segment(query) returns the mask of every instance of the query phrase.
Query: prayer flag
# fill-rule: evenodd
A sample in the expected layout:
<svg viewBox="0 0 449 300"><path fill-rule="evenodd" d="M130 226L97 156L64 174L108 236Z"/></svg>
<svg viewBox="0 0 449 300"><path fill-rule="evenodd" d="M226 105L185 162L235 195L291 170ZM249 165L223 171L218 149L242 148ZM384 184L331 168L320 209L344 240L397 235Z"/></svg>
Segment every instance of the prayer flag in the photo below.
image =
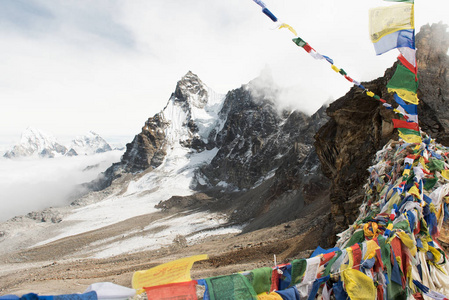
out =
<svg viewBox="0 0 449 300"><path fill-rule="evenodd" d="M401 98L409 103L417 105L418 103L419 105L419 100L416 93L401 89L388 88L388 92L390 93L394 92Z"/></svg>
<svg viewBox="0 0 449 300"><path fill-rule="evenodd" d="M417 105L412 104L408 104L396 94L394 96L395 101L399 104L399 106L403 108L407 114L412 115L416 115L418 114L417 109Z"/></svg>
<svg viewBox="0 0 449 300"><path fill-rule="evenodd" d="M370 36L373 43L378 42L381 38L397 31L414 29L414 15L413 4L399 4L394 6L380 7L370 9L369 14L369 22Z"/></svg>
<svg viewBox="0 0 449 300"><path fill-rule="evenodd" d="M418 88L418 81L417 81L414 73L413 73L408 69L400 64L398 64L395 72L393 76L387 84L387 88L392 89L400 89L416 93Z"/></svg>
<svg viewBox="0 0 449 300"><path fill-rule="evenodd" d="M208 255L203 254L180 259L166 263L144 271L138 271L133 274L132 283L132 287L138 291L138 293L142 293L144 287L149 287L171 283L187 282L191 280L190 274L190 270L195 262L198 261L208 259Z"/></svg>
<svg viewBox="0 0 449 300"><path fill-rule="evenodd" d="M375 48L376 54L379 55L395 48L404 47L415 49L414 32L414 9L413 4L408 4L404 3L393 6L375 8L370 10L369 14L370 30L370 36Z"/></svg>
<svg viewBox="0 0 449 300"><path fill-rule="evenodd" d="M265 7L262 10L263 13L270 18L273 22L277 22L278 19L277 18L272 12Z"/></svg>
<svg viewBox="0 0 449 300"><path fill-rule="evenodd" d="M265 292L270 292L271 284L272 268L268 267L266 267L262 268L256 269L250 272L249 276L247 276L248 279L253 287L255 292L258 294Z"/></svg>
<svg viewBox="0 0 449 300"><path fill-rule="evenodd" d="M257 300L257 295L252 286L244 276L240 274L232 274L234 275L222 276L207 278L206 280L209 292L209 296L210 300L229 299L252 299Z"/></svg>
<svg viewBox="0 0 449 300"><path fill-rule="evenodd" d="M412 65L416 68L416 49L412 49L408 47L399 47L398 49L402 56Z"/></svg>
<svg viewBox="0 0 449 300"><path fill-rule="evenodd" d="M445 179L449 180L449 170L443 170L442 169L441 174Z"/></svg>
<svg viewBox="0 0 449 300"><path fill-rule="evenodd" d="M285 23L282 23L279 27L279 29L286 28L290 31L296 36L297 36L297 33L295 29L289 25Z"/></svg>
<svg viewBox="0 0 449 300"><path fill-rule="evenodd" d="M196 289L196 280L191 281L178 283L174 283L156 286L145 288L147 295L147 299L162 300L180 299L187 300L197 300Z"/></svg>
<svg viewBox="0 0 449 300"><path fill-rule="evenodd" d="M303 47L308 43L306 42L302 39L299 37L297 37L291 40L296 44L296 45L300 47Z"/></svg>
<svg viewBox="0 0 449 300"><path fill-rule="evenodd" d="M260 0L253 0L254 2L263 8L267 7L266 6L265 3Z"/></svg>
<svg viewBox="0 0 449 300"><path fill-rule="evenodd" d="M376 289L372 279L363 273L357 270L353 269L345 269L341 274L343 283L344 281L346 291L351 299L368 300L372 300L376 299Z"/></svg>
<svg viewBox="0 0 449 300"><path fill-rule="evenodd" d="M405 142L410 143L420 143L422 142L420 134L418 131L402 128L398 128L399 135Z"/></svg>
<svg viewBox="0 0 449 300"><path fill-rule="evenodd" d="M411 129L417 131L419 131L419 126L417 123L404 121L405 120L392 119L394 126L394 128L402 128Z"/></svg>
<svg viewBox="0 0 449 300"><path fill-rule="evenodd" d="M401 54L398 57L398 58L403 65L409 70L413 73L415 74L415 82L416 80L417 70L416 65L414 62L413 65L410 61Z"/></svg>
<svg viewBox="0 0 449 300"><path fill-rule="evenodd" d="M383 37L373 44L376 54L376 55L380 55L389 51L396 48L403 49L415 49L414 30L402 30L390 34Z"/></svg>

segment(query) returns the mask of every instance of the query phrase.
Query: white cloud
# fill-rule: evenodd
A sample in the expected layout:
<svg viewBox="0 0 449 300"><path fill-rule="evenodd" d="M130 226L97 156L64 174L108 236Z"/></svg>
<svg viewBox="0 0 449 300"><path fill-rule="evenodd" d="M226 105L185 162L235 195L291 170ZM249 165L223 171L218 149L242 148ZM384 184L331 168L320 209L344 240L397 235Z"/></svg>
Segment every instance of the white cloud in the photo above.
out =
<svg viewBox="0 0 449 300"><path fill-rule="evenodd" d="M0 1L0 45L1 49L0 96L2 103L0 114L0 136L18 134L29 125L61 135L93 130L103 135L132 135L138 133L145 120L162 109L179 79L189 70L199 75L206 84L222 93L248 82L258 75L265 65L269 65L278 84L285 87L294 87L298 105L311 105L308 109L313 110L317 103L342 96L351 86L323 62L316 61L291 42L290 31L273 29L274 25L251 0L219 0L165 1L75 1L17 1ZM395 61L397 54L393 51L377 58L368 37L367 9L381 5L395 5L395 3L378 0L366 1L355 0L329 1L264 0L272 12L297 30L299 35L321 53L333 58L337 66L343 68L354 78L361 81L370 80L382 75L385 69ZM416 28L428 22L449 21L448 13L449 3L445 0L430 0L416 5Z"/></svg>
<svg viewBox="0 0 449 300"><path fill-rule="evenodd" d="M75 190L76 186L82 183L88 182L96 178L100 172L104 171L113 163L118 161L123 152L116 150L99 154L89 156L61 157L50 159L27 158L19 159L12 159L0 158L0 189L2 193L0 201L2 209L0 211L0 222L4 221L17 215L22 215L36 210L40 210L51 206L55 207L69 205L68 197ZM95 166L92 168L86 168L90 166Z"/></svg>

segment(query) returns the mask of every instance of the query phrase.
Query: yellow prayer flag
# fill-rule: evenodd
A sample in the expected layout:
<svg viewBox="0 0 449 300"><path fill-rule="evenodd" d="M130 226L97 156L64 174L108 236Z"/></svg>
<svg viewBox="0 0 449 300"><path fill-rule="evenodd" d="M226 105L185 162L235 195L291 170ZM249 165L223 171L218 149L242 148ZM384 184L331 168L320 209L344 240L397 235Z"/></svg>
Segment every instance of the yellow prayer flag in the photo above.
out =
<svg viewBox="0 0 449 300"><path fill-rule="evenodd" d="M397 95L404 100L409 103L417 105L419 104L419 100L416 93L402 89L400 89L388 88L388 92L391 93L396 92Z"/></svg>
<svg viewBox="0 0 449 300"><path fill-rule="evenodd" d="M418 188L414 185L409 189L408 193L413 195L417 197L419 199L421 199L421 194Z"/></svg>
<svg viewBox="0 0 449 300"><path fill-rule="evenodd" d="M285 23L282 23L279 27L279 29L283 28L287 28L289 30L296 36L297 36L297 33L295 29L289 25Z"/></svg>
<svg viewBox="0 0 449 300"><path fill-rule="evenodd" d="M408 134L403 134L400 132L399 131L399 135L405 142L410 143L419 143L419 145L422 141L421 137L416 135L411 134L407 135Z"/></svg>
<svg viewBox="0 0 449 300"><path fill-rule="evenodd" d="M398 231L397 234L403 244L408 248L413 256L417 253L417 249L414 242L413 241L407 233L400 231Z"/></svg>
<svg viewBox="0 0 449 300"><path fill-rule="evenodd" d="M434 257L434 262L439 262L441 259L441 252L440 252L435 248L429 245L429 250L427 251L430 251Z"/></svg>
<svg viewBox="0 0 449 300"><path fill-rule="evenodd" d="M341 272L343 283L344 281L346 291L351 300L372 300L376 299L376 289L373 281L370 277L359 271L354 269L347 269Z"/></svg>
<svg viewBox="0 0 449 300"><path fill-rule="evenodd" d="M271 294L263 293L257 295L258 299L259 300L280 300L284 299L277 293L273 292L269 293Z"/></svg>
<svg viewBox="0 0 449 300"><path fill-rule="evenodd" d="M445 179L449 180L449 170L443 170L442 169L441 174Z"/></svg>
<svg viewBox="0 0 449 300"><path fill-rule="evenodd" d="M383 37L387 35L401 30L414 29L414 4L403 3L398 5L374 8L369 11L369 32L371 40L374 43L379 41Z"/></svg>
<svg viewBox="0 0 449 300"><path fill-rule="evenodd" d="M364 260L373 258L376 254L376 250L380 248L374 240L371 240L367 241L366 244L365 244L367 248L365 256L363 258Z"/></svg>
<svg viewBox="0 0 449 300"><path fill-rule="evenodd" d="M340 72L340 69L334 65L331 65L332 70L333 70L338 73Z"/></svg>
<svg viewBox="0 0 449 300"><path fill-rule="evenodd" d="M201 254L203 255L198 255L180 259L160 265L150 269L142 271L138 271L133 274L132 283L132 287L137 290L138 293L142 293L144 287L149 287L161 285L171 283L176 283L190 281L192 280L190 276L190 271L194 263L194 262L208 259L208 254Z"/></svg>
<svg viewBox="0 0 449 300"><path fill-rule="evenodd" d="M373 92L369 91L367 91L366 94L370 97L374 97L375 94Z"/></svg>

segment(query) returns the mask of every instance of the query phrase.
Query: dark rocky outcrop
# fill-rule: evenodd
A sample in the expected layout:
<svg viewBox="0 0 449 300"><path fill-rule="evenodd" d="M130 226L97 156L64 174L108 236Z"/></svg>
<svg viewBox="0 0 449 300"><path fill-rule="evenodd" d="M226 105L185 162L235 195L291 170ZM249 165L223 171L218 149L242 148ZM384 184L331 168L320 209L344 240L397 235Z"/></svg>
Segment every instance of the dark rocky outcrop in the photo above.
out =
<svg viewBox="0 0 449 300"><path fill-rule="evenodd" d="M397 134L393 127L391 119L395 117L394 113L386 109L375 100L367 96L359 88L352 88L347 94L330 105L326 111L331 119L317 132L315 146L324 173L332 182L330 197L332 215L329 221L330 231L337 233L342 231L352 224L358 214L358 209L364 198L364 194L361 188L368 176L367 168L371 165L374 154L379 150L391 139L397 139ZM449 58L447 54L449 43L449 35L446 31L447 25L437 24L423 26L416 36L416 40L419 78L420 82L418 93L420 100L418 111L421 129L446 146L449 141L449 109L444 105L449 98L449 78L446 71L449 66ZM397 64L386 70L384 77L362 84L368 89L394 105L393 95L388 93L386 85L393 75ZM328 241L333 244L336 236L332 235Z"/></svg>

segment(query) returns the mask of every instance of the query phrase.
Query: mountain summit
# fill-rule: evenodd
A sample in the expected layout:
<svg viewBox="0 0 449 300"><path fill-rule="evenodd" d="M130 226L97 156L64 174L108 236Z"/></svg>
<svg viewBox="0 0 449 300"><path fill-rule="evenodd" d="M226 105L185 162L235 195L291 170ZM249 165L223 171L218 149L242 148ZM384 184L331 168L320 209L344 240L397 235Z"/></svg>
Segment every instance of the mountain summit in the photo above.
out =
<svg viewBox="0 0 449 300"><path fill-rule="evenodd" d="M206 206L200 201L190 201L189 207L225 211L230 214L230 220L240 223L252 220L252 225L248 227L254 229L275 224L296 218L299 214L298 210L285 211L283 206L276 207L280 197L284 203L298 208L307 206L317 199L323 199L329 181L321 174L318 158L312 146L314 133L327 119L322 108L315 115L310 116L298 111L285 111L279 112L276 103L279 92L272 80L268 80L266 72L260 77L224 95L217 94L201 81L198 76L189 71L177 84L164 109L146 121L140 133L135 136L132 142L126 145L126 150L120 162L113 165L97 180L87 185L92 190L102 190L110 186L117 178L127 178L133 182L133 177L140 174L139 194L155 188L148 178L155 180L158 175L175 178L183 174L183 180L179 179L178 188L182 186L183 192L192 195L204 193L214 200ZM157 207L162 208L173 207L173 202L168 193ZM268 221L261 221L266 214L279 216Z"/></svg>
<svg viewBox="0 0 449 300"><path fill-rule="evenodd" d="M16 157L37 155L41 157L53 157L56 155L63 155L67 152L67 148L58 142L54 136L50 134L44 132L35 128L29 127L21 134L21 139L19 144L14 146L11 150L6 152L3 156L7 158L12 158Z"/></svg>

